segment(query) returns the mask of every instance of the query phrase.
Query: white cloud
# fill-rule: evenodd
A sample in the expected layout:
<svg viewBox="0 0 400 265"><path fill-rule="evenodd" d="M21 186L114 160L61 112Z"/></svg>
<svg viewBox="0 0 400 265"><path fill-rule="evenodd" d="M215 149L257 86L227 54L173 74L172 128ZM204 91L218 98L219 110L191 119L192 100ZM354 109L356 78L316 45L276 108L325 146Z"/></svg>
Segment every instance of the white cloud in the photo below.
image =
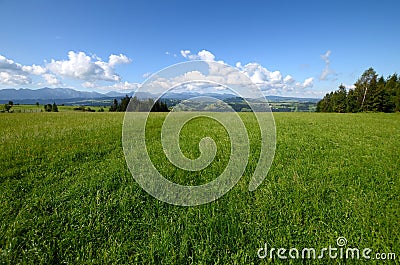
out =
<svg viewBox="0 0 400 265"><path fill-rule="evenodd" d="M124 89L128 87L127 82L121 84L121 77L115 71L115 66L121 64L126 64L133 61L125 55L121 54L117 55L113 54L110 55L107 62L102 61L102 59L96 56L89 56L82 52L69 51L67 60L52 60L44 66L36 65L22 65L12 60L0 55L0 85L7 86L15 86L28 85L33 83L31 77L33 75L41 77L46 83L38 82L34 85L39 85L56 86L63 85L59 78L71 78L79 80L83 80L82 86L86 88L98 88L96 82L103 81L116 82L116 89Z"/></svg>
<svg viewBox="0 0 400 265"><path fill-rule="evenodd" d="M108 90L125 91L130 91L137 90L137 88L141 85L138 83L132 83L125 81L126 82L121 82L113 84L112 86L104 87L102 88Z"/></svg>
<svg viewBox="0 0 400 265"><path fill-rule="evenodd" d="M93 82L85 81L87 82L82 83L82 86L86 88L95 88L96 86L97 85Z"/></svg>
<svg viewBox="0 0 400 265"><path fill-rule="evenodd" d="M296 81L294 79L292 76L288 75L284 78L283 82L284 80L284 83L289 84L291 84Z"/></svg>
<svg viewBox="0 0 400 265"><path fill-rule="evenodd" d="M111 54L109 57L109 61L108 65L111 67L113 67L118 64L127 64L132 62L132 60L125 55L121 54L117 55Z"/></svg>
<svg viewBox="0 0 400 265"><path fill-rule="evenodd" d="M312 77L306 79L305 80L302 85L304 87L302 88L312 87L313 85L314 78Z"/></svg>
<svg viewBox="0 0 400 265"><path fill-rule="evenodd" d="M283 76L280 70L271 71L257 63L249 63L245 65L238 61L235 65L237 69L243 73L244 75L241 75L229 67L220 67L219 64L209 64L209 70L207 76L204 76L201 72L195 71L191 71L172 79L160 78L153 81L149 92L157 93L163 89L172 87L177 84L194 81L195 80L203 80L220 84L224 84L238 88L246 86L246 85L251 86L249 83L249 79L254 83L266 94L276 94L281 95L305 93L305 89L313 87L314 83L314 77L309 77L302 81L297 81L290 75ZM215 61L216 56L208 50L201 50L196 54L192 54L190 50L181 50L180 52L183 57L189 60L203 60L213 62L217 62L227 65L222 61ZM214 85L202 86L197 85L198 89L207 88L214 88L214 90L218 90L227 89L222 86L218 86ZM193 91L195 89L193 86L181 85L181 89L185 89ZM244 78L246 75L250 79Z"/></svg>
<svg viewBox="0 0 400 265"><path fill-rule="evenodd" d="M32 83L32 81L28 76L23 74L11 73L4 71L0 71L0 84L13 86L17 85L27 85L31 83Z"/></svg>
<svg viewBox="0 0 400 265"><path fill-rule="evenodd" d="M106 81L117 82L121 81L121 77L116 73L115 74L114 66L118 64L127 63L131 62L131 59L122 54L118 55L110 55L108 63L101 60L101 58L95 57L94 58L87 55L83 52L76 53L73 51L68 52L68 60L57 61L53 59L51 61L46 67L53 73L62 77L66 77L81 80L92 82L99 81Z"/></svg>
<svg viewBox="0 0 400 265"><path fill-rule="evenodd" d="M41 66L39 66L34 64L31 66L22 66L22 70L28 73L36 75L42 75L46 73L47 71L47 69Z"/></svg>
<svg viewBox="0 0 400 265"><path fill-rule="evenodd" d="M94 82L91 82L87 81L81 84L84 88L89 88L94 89L98 91L109 92L109 91L126 92L136 91L137 89L140 85L139 83L131 83L126 81L124 82L119 82L112 85L99 85Z"/></svg>
<svg viewBox="0 0 400 265"><path fill-rule="evenodd" d="M329 58L331 54L331 50L329 50L324 54L319 57L325 62L325 66L323 70L320 75L319 79L322 80L327 80L329 76L330 75L335 73L330 67L330 60Z"/></svg>
<svg viewBox="0 0 400 265"><path fill-rule="evenodd" d="M198 60L211 61L215 61L215 56L210 51L204 50L199 51L197 54L191 54L191 51L189 50L181 50L181 55L185 58L189 59L190 60Z"/></svg>
<svg viewBox="0 0 400 265"><path fill-rule="evenodd" d="M277 70L275 71L269 71L268 69L257 63L249 63L243 66L242 67L240 62L235 65L241 66L241 71L245 74L264 91L269 94L283 94L287 92L293 92L314 86L313 85L314 78L310 77L306 79L302 82L297 82L291 75L287 75L283 79L281 72Z"/></svg>
<svg viewBox="0 0 400 265"><path fill-rule="evenodd" d="M203 51L198 52L198 55L201 60L208 61L214 61L215 57L212 53L206 50L201 50Z"/></svg>
<svg viewBox="0 0 400 265"><path fill-rule="evenodd" d="M55 75L46 73L47 74L43 74L42 76L45 80L49 86L57 86L61 85L61 83Z"/></svg>
<svg viewBox="0 0 400 265"><path fill-rule="evenodd" d="M22 71L22 65L14 62L13 60L8 59L5 57L1 55L0 56L0 71Z"/></svg>
<svg viewBox="0 0 400 265"><path fill-rule="evenodd" d="M181 55L185 58L188 58L188 55L191 53L190 50L182 50L180 51Z"/></svg>
<svg viewBox="0 0 400 265"><path fill-rule="evenodd" d="M16 63L12 60L0 55L0 84L4 85L13 86L24 85L31 84L32 82L31 78L29 77L29 73L23 70L23 66L20 64Z"/></svg>
<svg viewBox="0 0 400 265"><path fill-rule="evenodd" d="M351 85L343 84L347 90L351 89L355 89L355 85L353 84Z"/></svg>

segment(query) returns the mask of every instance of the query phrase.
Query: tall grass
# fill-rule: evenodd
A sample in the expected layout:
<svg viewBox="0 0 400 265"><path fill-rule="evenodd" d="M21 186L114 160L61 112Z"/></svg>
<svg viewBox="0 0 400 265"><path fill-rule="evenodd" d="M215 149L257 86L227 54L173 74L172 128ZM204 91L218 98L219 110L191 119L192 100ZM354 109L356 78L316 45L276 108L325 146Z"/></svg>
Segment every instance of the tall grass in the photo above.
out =
<svg viewBox="0 0 400 265"><path fill-rule="evenodd" d="M121 140L123 114L118 113L17 113L0 115L1 134L0 163L0 263L9 264L23 263L32 264L128 264L255 264L272 260L259 260L256 251L266 243L269 248L313 247L317 249L336 244L336 239L343 235L348 241L348 247L370 248L377 252L394 252L400 257L400 175L400 116L396 114L350 114L282 113L275 114L277 130L277 147L274 162L263 184L253 192L248 192L248 182L257 162L257 153L259 142L255 121L249 113L242 116L250 133L252 153L244 176L233 189L217 201L196 207L178 207L158 201L141 189L128 170L124 159ZM197 185L209 181L222 170L226 161L224 151L230 145L222 127L199 118L182 130L181 141L184 153L195 158L198 154L198 140L205 135L217 138L220 161L215 162L201 174L188 174L175 170L162 155L157 126L166 114L157 114L149 125L155 128L149 132L149 149L156 167L177 183ZM339 260L305 260L322 264L336 264ZM346 263L357 263L356 259Z"/></svg>

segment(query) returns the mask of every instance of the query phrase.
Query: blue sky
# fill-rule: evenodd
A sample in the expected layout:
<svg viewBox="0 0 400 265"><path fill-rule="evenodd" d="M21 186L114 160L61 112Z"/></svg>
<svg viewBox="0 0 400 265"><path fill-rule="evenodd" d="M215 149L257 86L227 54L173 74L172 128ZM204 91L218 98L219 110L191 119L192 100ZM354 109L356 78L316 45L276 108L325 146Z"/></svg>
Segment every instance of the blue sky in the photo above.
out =
<svg viewBox="0 0 400 265"><path fill-rule="evenodd" d="M105 92L113 90L117 91L132 90L145 80L146 76L173 64L193 59L212 59L236 66L263 87L265 94L293 96L319 97L343 84L350 87L367 68L372 67L380 74L387 76L400 71L399 1L216 1L38 1L0 0L0 88L71 87L80 90Z"/></svg>

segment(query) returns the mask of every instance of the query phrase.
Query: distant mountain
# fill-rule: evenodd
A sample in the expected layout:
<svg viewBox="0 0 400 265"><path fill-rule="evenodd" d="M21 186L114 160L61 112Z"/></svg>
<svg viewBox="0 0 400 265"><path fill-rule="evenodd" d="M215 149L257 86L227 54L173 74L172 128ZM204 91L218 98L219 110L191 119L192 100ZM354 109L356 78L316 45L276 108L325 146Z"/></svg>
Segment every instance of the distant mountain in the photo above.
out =
<svg viewBox="0 0 400 265"><path fill-rule="evenodd" d="M125 97L125 95L131 96L132 92L124 93L113 91L111 91L106 93L103 95L110 97L117 97L117 98L121 97Z"/></svg>
<svg viewBox="0 0 400 265"><path fill-rule="evenodd" d="M170 92L172 93L166 93L168 94L162 96L162 99L171 99L186 100L195 97L203 96L204 97L210 97L218 99L223 100L236 97L236 96L232 94L228 94L224 93L225 94L215 93L206 93L190 92L180 93L176 93Z"/></svg>
<svg viewBox="0 0 400 265"><path fill-rule="evenodd" d="M105 95L97 92L91 92L79 91L69 88L49 88L45 87L45 88L38 89L32 90L34 89L4 89L0 90L0 100L12 100L14 101L31 99L29 100L38 100L40 99L45 100L66 99L77 98L86 99L101 98Z"/></svg>
<svg viewBox="0 0 400 265"><path fill-rule="evenodd" d="M270 102L289 102L287 101L296 102L307 102L316 103L322 99L316 98L304 98L292 97L274 96L266 96L267 100Z"/></svg>
<svg viewBox="0 0 400 265"><path fill-rule="evenodd" d="M82 104L89 102L95 104L94 102L102 102L97 104L103 104L112 100L115 98L119 99L125 97L126 95L130 96L134 95L140 99L157 98L157 95L147 92L142 92L134 93L133 91L127 92L120 92L112 91L104 94L96 92L79 91L71 88L46 88L34 89L0 89L0 104L6 103L10 100L14 101L15 104L35 104L35 102L46 103L53 101L59 104L68 104L66 105ZM229 99L235 101L236 96L232 94L187 92L177 93L171 92L162 96L161 99L170 100L186 100L195 97L203 96L216 98L221 100L225 100ZM311 98L302 98L273 96L267 96L268 102L309 102L316 103L321 99Z"/></svg>

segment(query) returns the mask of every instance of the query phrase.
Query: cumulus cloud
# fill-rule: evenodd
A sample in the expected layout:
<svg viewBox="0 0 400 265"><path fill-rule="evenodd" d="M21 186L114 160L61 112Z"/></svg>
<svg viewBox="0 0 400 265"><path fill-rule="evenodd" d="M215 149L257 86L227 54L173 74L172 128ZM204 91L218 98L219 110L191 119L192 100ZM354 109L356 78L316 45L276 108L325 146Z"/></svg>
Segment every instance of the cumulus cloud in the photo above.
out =
<svg viewBox="0 0 400 265"><path fill-rule="evenodd" d="M24 71L23 66L20 64L16 63L12 60L0 55L0 84L5 85L13 86L20 85L26 85L32 83L32 81L30 77L28 72Z"/></svg>
<svg viewBox="0 0 400 265"><path fill-rule="evenodd" d="M215 61L215 55L210 52L211 51L203 50L200 51L196 54L192 54L190 50L181 50L181 52L180 52L183 57L190 60L198 60L211 61Z"/></svg>
<svg viewBox="0 0 400 265"><path fill-rule="evenodd" d="M292 76L288 75L284 78L283 82L284 80L284 83L289 84L291 84L296 81L294 79Z"/></svg>
<svg viewBox="0 0 400 265"><path fill-rule="evenodd" d="M42 77L45 82L45 86L57 86L62 84L55 75L48 73L48 68L38 65L24 65L17 63L12 60L0 55L0 85L15 86L28 85L33 83L31 75ZM44 85L41 83L37 83L37 85Z"/></svg>
<svg viewBox="0 0 400 265"><path fill-rule="evenodd" d="M127 64L132 62L132 60L125 55L121 54L117 55L111 54L109 57L109 61L108 65L111 67L113 67L118 64Z"/></svg>
<svg viewBox="0 0 400 265"><path fill-rule="evenodd" d="M31 66L22 66L22 70L28 73L36 75L42 75L46 73L47 71L47 69L41 66L35 65L35 64Z"/></svg>
<svg viewBox="0 0 400 265"><path fill-rule="evenodd" d="M139 83L133 83L125 81L126 82L119 82L112 85L106 86L96 86L98 89L106 91L112 91L127 92L136 91L137 89L140 85Z"/></svg>
<svg viewBox="0 0 400 265"><path fill-rule="evenodd" d="M66 59L62 60L53 59L44 65L21 65L5 57L0 55L0 85L9 85L13 86L22 85L28 85L33 83L31 77L36 76L42 78L48 86L59 86L64 84L59 80L69 78L81 81L81 87L106 91L114 90L119 91L129 91L136 90L140 85L137 83L123 82L121 76L117 73L115 69L118 65L131 63L133 61L124 54L111 54L105 62L99 57L81 52L70 51ZM227 88L217 84L225 84L241 86L248 84L249 79L259 87L266 94L286 95L300 93L304 95L310 92L307 88L313 87L314 83L314 78L310 77L303 80L297 80L292 76L288 74L283 74L278 70L270 70L258 63L250 63L244 64L237 62L234 66L245 75L238 74L234 69L227 67L223 67L219 64L208 63L209 69L206 78L202 72L196 71L190 71L171 80L161 78L154 83L154 91L149 91L157 94L157 89L168 87L169 88L175 84L182 83L182 88L188 90L205 89L224 90ZM216 61L216 57L212 52L203 49L194 54L189 50L181 50L180 53L182 57L188 60L203 60L207 62L217 62L227 65L222 61ZM321 58L325 63L325 69L321 74L320 79L326 79L329 75L334 73L330 68L330 59L331 51L327 51ZM191 80L206 80L211 82L207 84L187 85L183 84ZM142 77L147 78L150 73L145 73ZM35 83L35 85L42 85L42 83ZM167 56L172 53L166 52ZM108 86L108 82L112 82Z"/></svg>
<svg viewBox="0 0 400 265"><path fill-rule="evenodd" d="M303 88L312 87L313 85L314 78L312 77L306 79L305 80L302 85Z"/></svg>
<svg viewBox="0 0 400 265"><path fill-rule="evenodd" d="M13 86L18 85L26 85L32 83L32 81L28 76L21 74L5 72L1 71L0 74L0 84Z"/></svg>
<svg viewBox="0 0 400 265"><path fill-rule="evenodd" d="M133 83L125 81L126 82L120 82L113 85L111 87L116 90L127 90L131 91L133 90L137 90L137 88L141 85L138 83Z"/></svg>
<svg viewBox="0 0 400 265"><path fill-rule="evenodd" d="M100 57L86 55L84 52L79 52L69 51L67 60L56 60L52 59L51 62L43 66L39 65L24 65L17 63L12 60L0 55L0 85L15 86L33 84L31 76L37 76L42 78L45 82L45 84L40 82L34 84L39 85L56 86L63 85L59 78L70 78L84 81L82 86L88 88L93 88L97 87L97 81L121 82L121 78L115 71L115 66L129 63L133 60L122 54L117 55L113 54L110 55L107 62L103 61Z"/></svg>
<svg viewBox="0 0 400 265"><path fill-rule="evenodd" d="M128 57L122 54L118 55L113 55L113 54L109 56L109 61L107 62L102 61L101 58L92 56L91 57L82 52L75 53L73 50L68 53L68 60L63 60L57 61L53 59L47 64L47 68L53 73L62 77L72 78L74 79L83 80L87 82L103 81L120 82L122 78L115 72L114 67L118 64L124 64L132 62Z"/></svg>
<svg viewBox="0 0 400 265"><path fill-rule="evenodd" d="M198 52L198 57L202 60L209 61L213 61L215 60L215 56L210 52L206 50L201 50L203 51Z"/></svg>
<svg viewBox="0 0 400 265"><path fill-rule="evenodd" d="M277 70L271 71L265 67L258 63L249 63L244 65L240 62L236 62L235 66L239 70L261 89L266 94L278 94L283 95L288 94L305 94L305 90L314 86L314 77L309 77L301 81L297 81L292 75L282 75L281 71ZM210 67L208 76L204 79L204 76L199 72L189 72L172 80L161 80L161 79L153 83L158 87L170 87L170 81L174 81L172 83L188 81L189 79L193 80L207 80L221 84L240 85L246 84L248 80L243 80L243 76L239 75L225 67L218 67L218 64L209 64ZM197 53L193 53L189 50L181 50L180 52L183 57L189 60L201 60L213 62L218 62L225 64L223 61L215 61L216 56L208 50L202 50ZM325 55L329 61L330 52ZM193 90L193 87L187 86L187 89ZM215 87L215 89L226 89L222 87Z"/></svg>
<svg viewBox="0 0 400 265"><path fill-rule="evenodd" d="M330 75L335 73L330 67L330 60L329 58L331 54L331 50L328 50L325 54L321 55L320 54L320 58L324 61L325 65L324 69L323 70L320 75L319 79L322 80L327 80L329 76Z"/></svg>
<svg viewBox="0 0 400 265"><path fill-rule="evenodd" d="M5 57L1 55L0 56L0 71L22 71L22 65L14 62L14 61Z"/></svg>
<svg viewBox="0 0 400 265"><path fill-rule="evenodd" d="M267 93L280 94L284 92L292 92L299 89L303 89L312 87L313 85L314 78L310 77L301 82L296 81L291 75L287 75L283 79L281 72L277 70L275 71L271 71L261 65L257 63L249 63L239 68L239 69L250 78L252 82L256 83L261 89ZM237 63L236 66L241 66L241 63Z"/></svg>
<svg viewBox="0 0 400 265"><path fill-rule="evenodd" d="M55 75L46 73L41 76L44 78L48 85L53 86L58 86L62 84L60 81Z"/></svg>

